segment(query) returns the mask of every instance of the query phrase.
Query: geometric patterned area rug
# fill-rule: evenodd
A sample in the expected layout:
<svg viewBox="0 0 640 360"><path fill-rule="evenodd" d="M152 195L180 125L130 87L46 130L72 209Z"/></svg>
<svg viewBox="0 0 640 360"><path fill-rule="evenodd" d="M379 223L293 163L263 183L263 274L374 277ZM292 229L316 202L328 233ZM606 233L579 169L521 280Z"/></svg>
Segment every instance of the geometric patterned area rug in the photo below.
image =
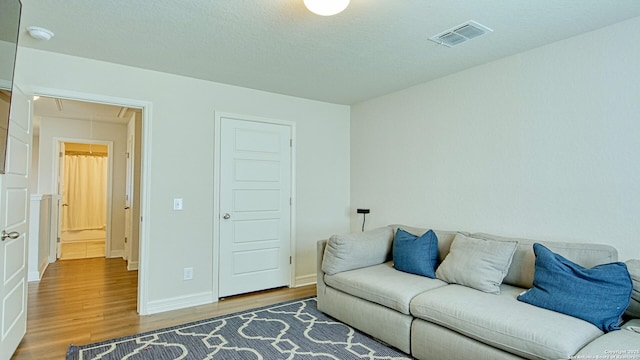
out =
<svg viewBox="0 0 640 360"><path fill-rule="evenodd" d="M408 355L387 346L360 332L318 311L315 297L311 297L208 319L163 329L82 346L70 346L67 355L67 360L110 359L126 359L130 360L151 359L155 360L182 359L223 359L262 360L297 359L335 360L358 359L411 359Z"/></svg>

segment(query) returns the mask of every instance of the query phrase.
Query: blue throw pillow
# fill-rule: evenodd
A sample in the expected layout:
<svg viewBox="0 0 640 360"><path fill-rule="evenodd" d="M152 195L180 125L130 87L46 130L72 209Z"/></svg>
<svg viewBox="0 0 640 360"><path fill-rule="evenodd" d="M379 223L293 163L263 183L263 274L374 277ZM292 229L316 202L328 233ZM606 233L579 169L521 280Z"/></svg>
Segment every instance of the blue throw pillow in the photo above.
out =
<svg viewBox="0 0 640 360"><path fill-rule="evenodd" d="M393 243L393 256L394 268L401 271L418 275L426 276L432 278L436 278L435 271L437 264L439 254L438 245L438 240L436 235L431 229L419 237L399 228L396 233Z"/></svg>
<svg viewBox="0 0 640 360"><path fill-rule="evenodd" d="M521 301L540 307L569 315L590 322L605 332L620 329L621 317L629 304L632 288L631 279L625 263L619 262L599 265L589 269L582 267L551 251L539 243L534 243L533 248L536 257L533 287L516 298Z"/></svg>

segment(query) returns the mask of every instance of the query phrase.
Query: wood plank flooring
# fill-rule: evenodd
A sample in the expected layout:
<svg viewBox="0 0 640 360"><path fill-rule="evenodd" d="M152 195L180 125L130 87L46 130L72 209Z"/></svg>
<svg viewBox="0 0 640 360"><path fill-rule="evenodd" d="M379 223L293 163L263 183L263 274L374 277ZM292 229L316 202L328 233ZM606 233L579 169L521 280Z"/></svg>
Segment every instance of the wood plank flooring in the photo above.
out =
<svg viewBox="0 0 640 360"><path fill-rule="evenodd" d="M231 297L217 303L146 316L140 316L136 313L137 299L137 271L127 271L125 261L121 259L94 258L60 261L50 264L41 282L29 282L27 333L14 355L12 360L35 359L65 359L66 350L70 344L81 345L185 323L308 296L315 295L317 289L314 285L291 289L284 288Z"/></svg>

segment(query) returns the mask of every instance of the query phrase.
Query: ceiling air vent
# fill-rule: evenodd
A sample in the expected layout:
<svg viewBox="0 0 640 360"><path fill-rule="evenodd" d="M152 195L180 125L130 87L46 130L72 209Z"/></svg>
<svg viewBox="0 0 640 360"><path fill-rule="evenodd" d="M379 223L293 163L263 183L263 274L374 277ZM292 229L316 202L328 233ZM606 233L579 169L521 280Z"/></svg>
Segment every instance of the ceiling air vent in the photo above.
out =
<svg viewBox="0 0 640 360"><path fill-rule="evenodd" d="M448 47L456 46L467 41L487 34L493 31L493 30L474 21L468 21L464 23L429 38L429 40Z"/></svg>

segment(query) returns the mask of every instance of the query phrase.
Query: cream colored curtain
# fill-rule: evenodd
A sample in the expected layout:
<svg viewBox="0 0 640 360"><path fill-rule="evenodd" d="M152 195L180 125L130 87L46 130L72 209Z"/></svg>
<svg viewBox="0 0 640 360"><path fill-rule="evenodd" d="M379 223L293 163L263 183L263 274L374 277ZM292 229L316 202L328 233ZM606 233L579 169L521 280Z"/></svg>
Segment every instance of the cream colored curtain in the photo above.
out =
<svg viewBox="0 0 640 360"><path fill-rule="evenodd" d="M62 231L78 230L101 229L106 226L107 186L107 157L84 155L65 155L64 166L64 184L62 201L69 206L62 206Z"/></svg>

